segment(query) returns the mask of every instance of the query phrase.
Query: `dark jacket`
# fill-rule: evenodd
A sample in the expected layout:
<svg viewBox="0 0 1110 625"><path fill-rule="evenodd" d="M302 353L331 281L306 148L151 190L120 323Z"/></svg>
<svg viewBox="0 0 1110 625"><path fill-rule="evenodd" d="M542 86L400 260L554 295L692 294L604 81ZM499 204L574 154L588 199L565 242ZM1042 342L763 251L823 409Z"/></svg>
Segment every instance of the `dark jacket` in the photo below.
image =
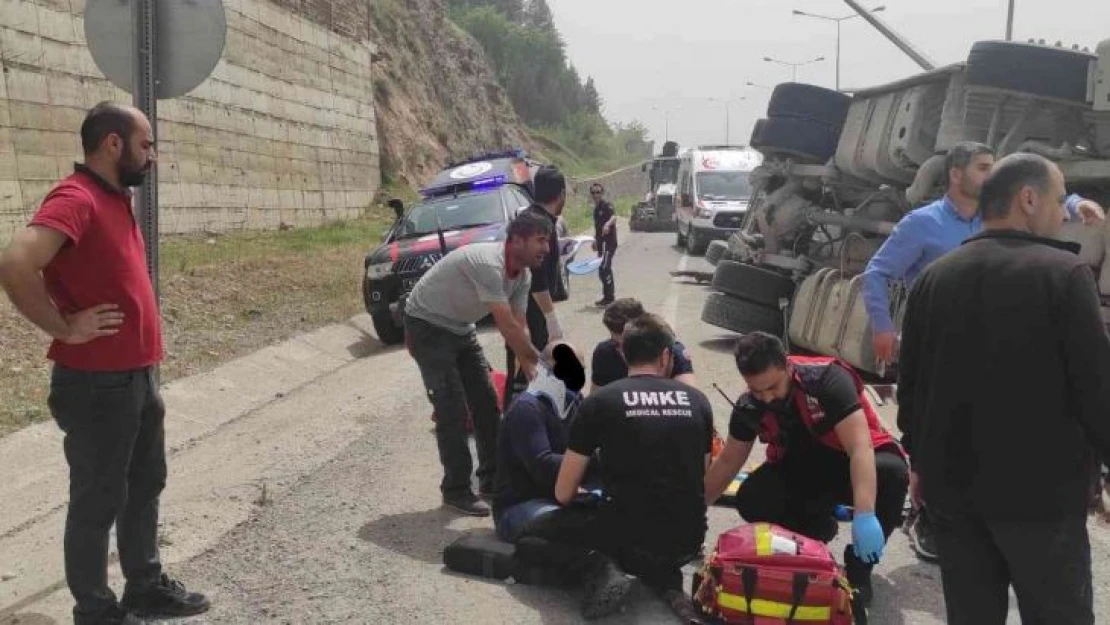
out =
<svg viewBox="0 0 1110 625"><path fill-rule="evenodd" d="M1086 514L1092 449L1110 459L1110 339L1102 322L1099 297L1092 271L1077 257L1078 246L1015 231L985 230L929 266L915 282L907 303L899 362L898 420L928 505L973 507L984 517L1010 521L1059 518Z"/></svg>
<svg viewBox="0 0 1110 625"><path fill-rule="evenodd" d="M494 507L498 513L516 504L533 499L548 499L554 502L554 488L569 437L569 420L565 423L548 400L528 393L523 393L515 398L499 427L497 476L495 482L496 495ZM568 394L568 402L573 397Z"/></svg>

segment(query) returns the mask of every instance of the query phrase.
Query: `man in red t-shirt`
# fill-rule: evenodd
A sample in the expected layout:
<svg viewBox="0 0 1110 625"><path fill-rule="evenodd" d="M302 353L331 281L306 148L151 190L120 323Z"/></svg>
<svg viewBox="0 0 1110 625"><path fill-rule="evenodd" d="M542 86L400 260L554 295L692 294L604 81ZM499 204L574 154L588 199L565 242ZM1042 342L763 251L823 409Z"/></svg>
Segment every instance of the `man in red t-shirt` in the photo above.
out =
<svg viewBox="0 0 1110 625"><path fill-rule="evenodd" d="M64 537L66 580L77 604L73 611L75 624L142 623L137 616L174 617L207 612L210 603L203 595L191 592L162 572L157 539L159 498L167 476L163 422L165 409L152 373L163 356L159 311L147 269L143 239L132 213L130 188L139 185L156 160L152 127L140 110L102 102L88 112L80 131L86 161L51 190L26 229L16 233L0 257L0 282L17 310L53 338L47 357L54 362L48 404L55 420L65 434L64 451L70 470L70 497ZM116 522L119 558L127 583L121 602L107 584L109 532Z"/></svg>

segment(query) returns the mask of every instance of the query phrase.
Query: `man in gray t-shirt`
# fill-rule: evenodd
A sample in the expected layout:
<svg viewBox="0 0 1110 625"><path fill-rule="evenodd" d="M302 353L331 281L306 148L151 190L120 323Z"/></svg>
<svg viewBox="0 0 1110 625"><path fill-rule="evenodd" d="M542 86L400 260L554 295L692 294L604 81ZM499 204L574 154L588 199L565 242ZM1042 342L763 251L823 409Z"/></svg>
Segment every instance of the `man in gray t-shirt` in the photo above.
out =
<svg viewBox="0 0 1110 625"><path fill-rule="evenodd" d="M418 281L405 303L406 344L417 364L436 416L436 435L444 476L440 486L445 504L471 515L488 516L491 509L474 494L471 485L472 461L466 433L467 407L473 420L478 457L479 493L490 497L494 492L499 415L496 394L489 377L489 366L477 337L475 323L489 313L530 380L534 375L539 354L529 339L525 317L533 269L540 267L548 250L548 239L553 232L550 221L530 213L522 213L509 224L506 242L474 243L450 252Z"/></svg>

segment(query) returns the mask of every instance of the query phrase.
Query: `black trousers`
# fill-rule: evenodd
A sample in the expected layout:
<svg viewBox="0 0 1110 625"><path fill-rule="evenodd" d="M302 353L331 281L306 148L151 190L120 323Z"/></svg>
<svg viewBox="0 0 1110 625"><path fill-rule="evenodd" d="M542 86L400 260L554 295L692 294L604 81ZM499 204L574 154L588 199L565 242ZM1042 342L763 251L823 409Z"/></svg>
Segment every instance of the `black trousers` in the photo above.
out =
<svg viewBox="0 0 1110 625"><path fill-rule="evenodd" d="M1085 516L1049 521L1014 520L1000 521L984 519L974 511L974 505L950 506L930 502L929 508L939 554L948 623L952 625L1002 625L1007 621L1009 587L1013 584L1023 625L1094 625L1091 556Z"/></svg>
<svg viewBox="0 0 1110 625"><path fill-rule="evenodd" d="M608 505L597 508L572 505L534 519L523 528L517 542L517 554L524 560L536 565L547 566L552 565L571 570L577 569L592 551L599 551L616 561L622 570L641 579L647 586L658 591L682 589L682 565L695 557L704 540L706 531L704 523L667 523L648 513L621 512Z"/></svg>
<svg viewBox="0 0 1110 625"><path fill-rule="evenodd" d="M418 366L429 399L436 413L435 429L440 460L445 472L440 489L444 493L472 492L471 477L473 467L466 428L467 406L472 417L479 463L477 473L482 489L492 492L496 469L497 436L500 418L495 391L490 379L488 362L474 332L461 336L417 318L405 315L406 340L410 351Z"/></svg>
<svg viewBox="0 0 1110 625"><path fill-rule="evenodd" d="M75 618L94 617L118 601L107 583L107 573L110 529L115 522L121 568L129 586L140 588L158 582L162 571L157 537L160 495L165 486L167 474L163 423L165 410L150 368L112 373L80 371L57 365L53 366L48 405L57 424L64 433L64 451L70 474L70 490L64 537L65 572L68 585L76 601Z"/></svg>
<svg viewBox="0 0 1110 625"><path fill-rule="evenodd" d="M832 517L833 509L837 504L852 505L854 500L850 474L850 460L846 454L829 449L814 447L801 454L792 449L782 461L772 464L763 464L744 481L737 494L737 510L748 523L768 522L815 539L828 542L834 537L837 529ZM875 450L877 485L875 513L887 540L902 523L902 513L908 486L908 464L897 452L884 450ZM845 552L846 567L852 572L869 574L873 566L860 561L849 547Z"/></svg>
<svg viewBox="0 0 1110 625"><path fill-rule="evenodd" d="M602 254L603 261L599 268L599 277L602 284L603 292L603 299L611 301L615 298L615 288L612 263L616 250L616 245L611 246L603 243Z"/></svg>

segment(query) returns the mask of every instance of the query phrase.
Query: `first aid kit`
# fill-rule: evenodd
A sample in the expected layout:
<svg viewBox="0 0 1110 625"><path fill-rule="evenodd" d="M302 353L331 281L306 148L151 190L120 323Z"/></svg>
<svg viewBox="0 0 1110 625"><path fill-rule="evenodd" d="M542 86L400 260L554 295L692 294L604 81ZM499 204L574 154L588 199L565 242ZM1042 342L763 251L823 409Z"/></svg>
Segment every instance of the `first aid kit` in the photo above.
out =
<svg viewBox="0 0 1110 625"><path fill-rule="evenodd" d="M738 526L721 534L714 550L694 577L691 590L694 603L704 616L717 623L744 625L862 625L866 616L854 613L851 588L841 568L825 544L768 522Z"/></svg>

